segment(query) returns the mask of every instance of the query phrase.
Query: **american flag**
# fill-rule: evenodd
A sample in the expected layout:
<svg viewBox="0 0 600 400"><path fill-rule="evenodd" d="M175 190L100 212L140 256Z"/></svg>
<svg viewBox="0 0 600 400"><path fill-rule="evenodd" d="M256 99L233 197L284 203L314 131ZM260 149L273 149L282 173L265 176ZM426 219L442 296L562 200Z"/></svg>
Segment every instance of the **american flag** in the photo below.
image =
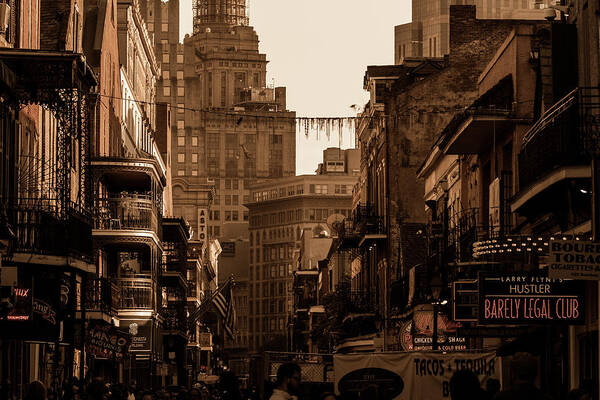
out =
<svg viewBox="0 0 600 400"><path fill-rule="evenodd" d="M235 338L234 330L235 332L236 314L233 302L233 285L231 280L229 280L222 289L213 297L212 302L216 310L219 314L224 322L224 327L227 334L231 339Z"/></svg>

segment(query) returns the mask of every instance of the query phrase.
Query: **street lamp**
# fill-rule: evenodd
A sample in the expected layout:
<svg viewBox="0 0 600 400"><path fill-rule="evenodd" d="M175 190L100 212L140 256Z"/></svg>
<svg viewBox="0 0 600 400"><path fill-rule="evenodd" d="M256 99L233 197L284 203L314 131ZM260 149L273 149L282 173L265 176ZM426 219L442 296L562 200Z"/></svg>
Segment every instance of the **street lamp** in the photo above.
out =
<svg viewBox="0 0 600 400"><path fill-rule="evenodd" d="M444 306L449 302L445 299L440 299L444 285L442 280L439 275L435 275L432 279L430 283L432 294L433 316L433 322L432 345L432 350L438 350L438 323L439 307L440 305Z"/></svg>

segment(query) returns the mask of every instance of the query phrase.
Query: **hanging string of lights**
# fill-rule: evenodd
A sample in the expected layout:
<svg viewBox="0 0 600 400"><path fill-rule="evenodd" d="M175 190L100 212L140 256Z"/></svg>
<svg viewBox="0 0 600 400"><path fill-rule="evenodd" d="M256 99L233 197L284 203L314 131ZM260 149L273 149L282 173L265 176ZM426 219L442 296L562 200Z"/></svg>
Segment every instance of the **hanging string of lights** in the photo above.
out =
<svg viewBox="0 0 600 400"><path fill-rule="evenodd" d="M313 135L319 141L324 134L328 141L336 131L341 146L344 133L349 131L352 135L363 121L374 122L379 128L389 116L383 113L365 115L359 114L352 116L291 116L292 113L253 112L243 111L229 111L217 109L200 109L191 107L170 105L171 109L202 113L204 121L212 116L223 118L233 118L239 127L246 117L257 120L284 121L295 123L298 133L302 132L307 139ZM396 120L402 117L411 118L424 114L453 114L467 111L465 107L443 107L435 109L425 110L419 109L407 110L403 113L393 115ZM103 94L96 94L101 97L144 105L155 106L153 102L107 95ZM531 102L527 100L522 103Z"/></svg>

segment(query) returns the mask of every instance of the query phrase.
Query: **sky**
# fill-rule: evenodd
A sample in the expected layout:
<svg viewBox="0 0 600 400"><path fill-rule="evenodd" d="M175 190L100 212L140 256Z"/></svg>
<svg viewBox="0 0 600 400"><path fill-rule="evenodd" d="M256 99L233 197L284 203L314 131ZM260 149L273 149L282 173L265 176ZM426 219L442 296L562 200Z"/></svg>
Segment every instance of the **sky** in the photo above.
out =
<svg viewBox="0 0 600 400"><path fill-rule="evenodd" d="M250 25L254 27L259 36L261 53L265 53L269 61L267 79L269 83L287 87L287 107L299 116L318 117L352 116L357 113L349 107L354 104L362 107L369 98L362 86L366 66L394 64L394 26L410 21L410 0L249 0ZM314 134L308 139L302 134L297 134L297 174L312 174L322 159L323 148L338 146L338 135L331 135L330 141L323 134L318 141ZM181 36L192 32L192 0L180 0L181 14ZM353 131L345 130L342 148L353 147L354 143Z"/></svg>

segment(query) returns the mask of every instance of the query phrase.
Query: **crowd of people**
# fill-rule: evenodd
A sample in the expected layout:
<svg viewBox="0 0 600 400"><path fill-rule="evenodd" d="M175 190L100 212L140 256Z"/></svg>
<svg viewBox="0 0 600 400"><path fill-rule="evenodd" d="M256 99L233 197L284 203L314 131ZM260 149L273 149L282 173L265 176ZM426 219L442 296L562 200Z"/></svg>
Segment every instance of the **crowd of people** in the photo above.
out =
<svg viewBox="0 0 600 400"><path fill-rule="evenodd" d="M257 388L242 389L237 377L230 371L224 372L216 385L207 385L198 381L189 389L181 387L169 390L149 391L139 390L133 381L130 385L108 385L99 379L95 379L82 390L77 380L69 382L60 389L60 394L48 390L41 381L35 381L29 384L25 392L24 400L261 400L302 400L306 399L331 400L375 400L386 399L385 391L375 387L367 387L362 392L346 393L339 397L331 391L331 387L324 387L320 390L308 393L302 383L302 370L296 363L284 363L278 367L276 380L272 386L266 385L264 397L261 397ZM511 386L500 391L500 382L495 379L488 379L482 389L478 376L470 370L461 370L454 373L449 383L451 400L553 400L534 385L537 374L537 360L525 354L516 354L511 363ZM592 388L580 388L571 391L568 396L568 400L593 400Z"/></svg>
<svg viewBox="0 0 600 400"><path fill-rule="evenodd" d="M207 385L201 382L196 382L191 388L179 387L172 387L168 389L156 390L145 390L138 388L134 381L130 385L118 384L106 384L101 378L95 378L82 390L80 382L76 379L66 383L58 391L47 388L41 381L34 381L27 385L23 400L259 400L258 391L254 389L246 390L241 388L236 376L229 372L225 372L220 378L216 385Z"/></svg>

